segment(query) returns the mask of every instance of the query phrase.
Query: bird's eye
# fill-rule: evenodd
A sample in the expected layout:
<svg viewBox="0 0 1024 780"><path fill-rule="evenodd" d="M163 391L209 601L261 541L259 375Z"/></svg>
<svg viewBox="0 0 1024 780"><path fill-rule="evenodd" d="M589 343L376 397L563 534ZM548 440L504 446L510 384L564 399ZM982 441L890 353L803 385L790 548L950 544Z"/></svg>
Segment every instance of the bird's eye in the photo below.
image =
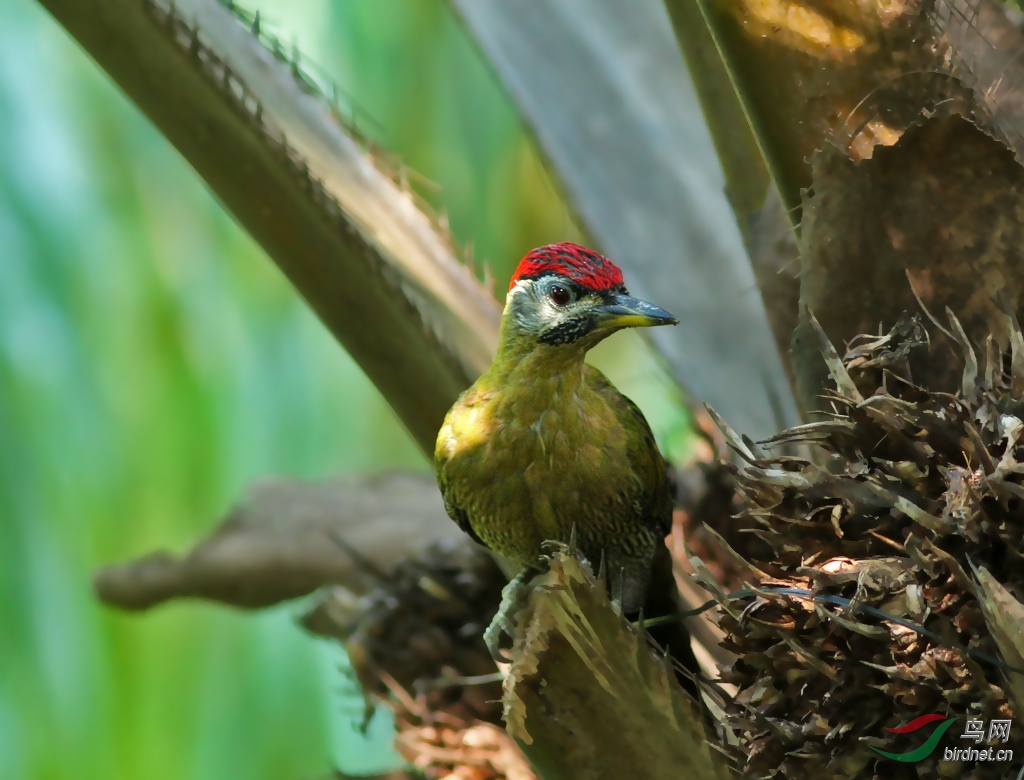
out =
<svg viewBox="0 0 1024 780"><path fill-rule="evenodd" d="M570 291L563 287L555 285L549 289L549 294L552 301L557 305L564 305L570 302L571 296Z"/></svg>

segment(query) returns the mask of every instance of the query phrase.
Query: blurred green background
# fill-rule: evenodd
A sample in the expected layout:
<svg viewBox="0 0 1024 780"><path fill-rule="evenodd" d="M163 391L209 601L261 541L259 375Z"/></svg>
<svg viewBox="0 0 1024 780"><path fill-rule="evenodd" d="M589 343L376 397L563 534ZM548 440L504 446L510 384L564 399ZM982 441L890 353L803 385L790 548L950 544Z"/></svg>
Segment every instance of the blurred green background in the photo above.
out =
<svg viewBox="0 0 1024 780"><path fill-rule="evenodd" d="M377 718L365 739L355 729L361 706L337 647L306 637L294 624L294 605L252 616L199 604L179 604L137 617L107 611L92 599L89 576L101 564L165 547L180 550L211 526L248 482L265 473L312 478L385 466L429 468L362 372L325 332L259 248L225 215L190 169L51 19L30 0L0 2L0 778L312 778L331 771L366 772L394 765L386 716ZM357 105L361 129L439 186L433 201L446 207L455 236L492 264L500 295L518 258L532 246L580 236L508 99L441 0L267 0L257 6L270 29L329 73ZM594 361L643 406L670 455L686 451L686 418L676 393L637 335L623 335L602 346Z"/></svg>

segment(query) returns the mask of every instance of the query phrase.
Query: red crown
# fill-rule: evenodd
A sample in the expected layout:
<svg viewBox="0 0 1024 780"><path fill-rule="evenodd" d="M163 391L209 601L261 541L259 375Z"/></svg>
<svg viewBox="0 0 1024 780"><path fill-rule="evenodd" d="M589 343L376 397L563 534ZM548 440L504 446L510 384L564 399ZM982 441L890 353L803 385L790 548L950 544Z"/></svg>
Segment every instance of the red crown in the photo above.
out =
<svg viewBox="0 0 1024 780"><path fill-rule="evenodd" d="M523 279L533 279L550 274L565 276L585 288L596 291L613 289L623 284L622 271L609 260L598 253L571 242L563 242L534 249L522 259L510 281L509 290L513 288L517 282Z"/></svg>

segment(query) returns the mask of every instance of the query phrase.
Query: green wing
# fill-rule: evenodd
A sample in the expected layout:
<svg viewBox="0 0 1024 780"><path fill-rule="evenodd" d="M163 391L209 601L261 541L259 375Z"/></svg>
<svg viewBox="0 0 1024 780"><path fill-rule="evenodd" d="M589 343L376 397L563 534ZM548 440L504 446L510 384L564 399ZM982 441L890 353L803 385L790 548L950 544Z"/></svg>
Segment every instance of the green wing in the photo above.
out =
<svg viewBox="0 0 1024 780"><path fill-rule="evenodd" d="M644 475L644 483L636 500L640 504L643 521L662 536L668 535L672 528L673 490L665 464L650 427L641 411L635 403L618 391L600 371L588 365L588 381L594 390L601 393L614 411L620 423L628 433L628 457L635 474Z"/></svg>
<svg viewBox="0 0 1024 780"><path fill-rule="evenodd" d="M477 543L481 545L486 546L473 529L469 521L466 511L456 504L450 491L446 490L439 477L439 482L444 500L444 505L447 513L452 520Z"/></svg>
<svg viewBox="0 0 1024 780"><path fill-rule="evenodd" d="M442 494L446 511L449 517L466 533L477 543L486 546L471 526L467 512L459 504L452 485L446 474L446 466L449 458L441 445L439 434L438 444L435 449L434 462L437 483ZM448 423L447 417L441 430L444 431Z"/></svg>

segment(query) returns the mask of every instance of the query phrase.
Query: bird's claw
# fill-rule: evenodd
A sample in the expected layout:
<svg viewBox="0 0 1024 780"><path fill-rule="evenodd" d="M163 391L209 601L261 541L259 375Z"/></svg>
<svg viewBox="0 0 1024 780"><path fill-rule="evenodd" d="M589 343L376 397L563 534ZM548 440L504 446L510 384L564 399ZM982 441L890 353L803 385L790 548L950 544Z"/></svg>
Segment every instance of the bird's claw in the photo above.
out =
<svg viewBox="0 0 1024 780"><path fill-rule="evenodd" d="M518 609L520 600L527 589L527 585L533 573L528 570L523 570L503 588L501 602L498 610L488 627L484 632L483 637L486 646L493 659L498 663L506 663L508 659L508 652L500 647L500 642L502 633L514 638L516 627L513 617Z"/></svg>

